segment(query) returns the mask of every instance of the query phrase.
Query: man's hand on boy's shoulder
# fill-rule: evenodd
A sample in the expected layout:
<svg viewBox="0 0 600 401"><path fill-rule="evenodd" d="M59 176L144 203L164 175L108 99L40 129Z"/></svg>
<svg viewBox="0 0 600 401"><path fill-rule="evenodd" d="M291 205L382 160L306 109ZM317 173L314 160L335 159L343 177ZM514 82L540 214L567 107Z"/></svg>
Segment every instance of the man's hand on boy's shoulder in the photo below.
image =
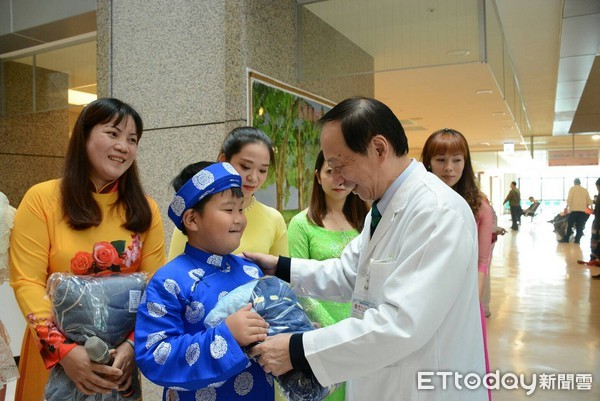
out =
<svg viewBox="0 0 600 401"><path fill-rule="evenodd" d="M272 255L255 252L243 252L243 256L247 259L253 262L259 266L265 275L274 275L277 269L278 257Z"/></svg>

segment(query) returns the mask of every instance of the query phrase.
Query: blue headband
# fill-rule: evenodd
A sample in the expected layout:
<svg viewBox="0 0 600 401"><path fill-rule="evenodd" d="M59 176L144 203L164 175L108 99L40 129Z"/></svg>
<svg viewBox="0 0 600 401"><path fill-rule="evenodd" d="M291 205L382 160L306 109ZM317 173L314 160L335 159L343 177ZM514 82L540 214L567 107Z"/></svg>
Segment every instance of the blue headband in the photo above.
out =
<svg viewBox="0 0 600 401"><path fill-rule="evenodd" d="M231 164L227 163L215 163L205 168L197 173L181 187L174 197L168 209L168 216L181 231L184 225L182 220L184 212L192 207L206 196L222 192L230 188L240 188L242 184L242 180L240 176Z"/></svg>

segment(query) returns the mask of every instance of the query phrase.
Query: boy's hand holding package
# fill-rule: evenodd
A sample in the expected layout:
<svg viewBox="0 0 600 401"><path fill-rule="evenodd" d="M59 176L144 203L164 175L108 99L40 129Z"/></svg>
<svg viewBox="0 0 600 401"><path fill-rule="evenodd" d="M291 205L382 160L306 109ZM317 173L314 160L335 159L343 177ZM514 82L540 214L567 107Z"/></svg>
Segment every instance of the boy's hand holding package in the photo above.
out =
<svg viewBox="0 0 600 401"><path fill-rule="evenodd" d="M269 325L260 315L252 310L252 304L248 303L247 305L230 315L225 320L225 322L238 344L243 347L254 343L264 341L267 337Z"/></svg>

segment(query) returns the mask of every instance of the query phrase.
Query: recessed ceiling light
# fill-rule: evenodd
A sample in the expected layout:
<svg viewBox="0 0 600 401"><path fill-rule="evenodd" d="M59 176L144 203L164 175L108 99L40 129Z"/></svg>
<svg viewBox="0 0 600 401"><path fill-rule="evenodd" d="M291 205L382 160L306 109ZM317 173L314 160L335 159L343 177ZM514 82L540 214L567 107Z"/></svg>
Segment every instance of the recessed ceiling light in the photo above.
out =
<svg viewBox="0 0 600 401"><path fill-rule="evenodd" d="M600 135L592 135L592 140L600 140Z"/></svg>
<svg viewBox="0 0 600 401"><path fill-rule="evenodd" d="M488 142L480 142L480 145L485 146L489 146L492 145Z"/></svg>
<svg viewBox="0 0 600 401"><path fill-rule="evenodd" d="M486 89L481 89L476 91L476 94L480 95L483 94L492 94L493 92L492 90Z"/></svg>
<svg viewBox="0 0 600 401"><path fill-rule="evenodd" d="M504 116L507 114L504 112L494 112L493 111L492 116Z"/></svg>
<svg viewBox="0 0 600 401"><path fill-rule="evenodd" d="M456 49L447 52L447 55L452 56L466 56L470 54L470 51L466 49Z"/></svg>

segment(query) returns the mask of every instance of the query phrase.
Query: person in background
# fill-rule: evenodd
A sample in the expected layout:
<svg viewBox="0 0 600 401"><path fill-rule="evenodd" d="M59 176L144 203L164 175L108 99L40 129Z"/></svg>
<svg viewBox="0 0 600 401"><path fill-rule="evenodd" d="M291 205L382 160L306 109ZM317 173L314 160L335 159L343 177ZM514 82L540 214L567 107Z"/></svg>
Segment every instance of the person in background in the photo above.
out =
<svg viewBox="0 0 600 401"><path fill-rule="evenodd" d="M81 393L88 394L107 393L114 389L123 390L128 388L135 365L132 345L125 341L115 349L114 360L112 366L92 363L83 346L68 342L53 322L50 302L46 296L46 283L49 275L56 272L69 272L80 275L100 274L105 271L133 272L140 271L152 273L165 263L164 231L159 211L155 202L144 194L135 160L143 129L142 119L132 107L115 98L101 98L89 104L80 112L70 138L64 164L62 178L37 184L28 190L17 210L10 246L10 280L17 301L30 329L26 331L21 351L19 368L20 374L15 396L16 401L42 400L49 369L59 363ZM120 255L111 243L119 241L125 243L124 252Z"/></svg>
<svg viewBox="0 0 600 401"><path fill-rule="evenodd" d="M349 243L339 258L322 261L280 257L246 252L246 256L257 262L266 274L275 274L302 288L319 299L340 302L352 301L352 316L333 325L306 332L271 336L251 350L265 371L280 375L293 369L311 371L323 386L346 381L346 401L376 400L381 401L416 400L423 394L418 385L418 372L444 370L485 374L485 363L477 285L477 230L473 213L464 199L416 161L408 158L408 141L400 121L386 105L373 98L353 97L339 103L321 118L321 146L325 159L333 172L333 184L350 188L364 201L374 201L361 234ZM443 387L442 382L432 377L433 389L426 390L428 400L451 399L465 401L486 400L487 395L483 387L470 390L453 386Z"/></svg>
<svg viewBox="0 0 600 401"><path fill-rule="evenodd" d="M575 178L574 185L570 188L567 199L568 219L567 231L561 240L558 241L561 243L568 243L572 233L573 226L575 226L576 230L574 241L575 244L579 244L587 221L590 215L585 212L587 208L592 205L592 201L588 191L581 186L581 182L579 178Z"/></svg>
<svg viewBox="0 0 600 401"><path fill-rule="evenodd" d="M592 224L592 228L590 244L590 260L588 264L596 266L600 266L600 178L598 178L595 183L597 191L594 201L594 219ZM596 279L600 279L600 274L592 275L592 278Z"/></svg>
<svg viewBox="0 0 600 401"><path fill-rule="evenodd" d="M468 144L465 137L456 130L446 128L432 133L426 141L421 154L421 160L427 170L434 174L464 198L471 208L477 224L478 248L478 283L480 302L482 296L486 277L491 257L492 236L494 223L493 210L486 196L479 190L472 165Z"/></svg>
<svg viewBox="0 0 600 401"><path fill-rule="evenodd" d="M325 161L321 150L316 160L310 204L307 209L300 212L291 219L288 229L290 256L297 258L323 260L339 257L346 245L362 231L364 221L369 209L366 203L362 200L348 188L340 184L334 184L332 168ZM349 302L344 303L325 301L319 302L332 319L332 323L336 323L350 316L351 306ZM329 401L343 401L345 397L345 385L343 384L325 399Z"/></svg>
<svg viewBox="0 0 600 401"><path fill-rule="evenodd" d="M248 358L242 347L265 340L269 326L258 313L250 310L252 305L248 304L215 326L205 323L205 318L223 296L236 288L262 276L260 269L248 260L231 254L239 245L246 223L242 209L243 197L241 177L229 163L200 162L186 168L172 181L176 193L167 213L173 222L188 238L184 252L157 271L148 284L145 294L146 302L140 304L137 315L135 339L136 360L143 374L151 381L163 387L163 400L195 401L200 400L274 400L273 378L265 374L257 362Z"/></svg>
<svg viewBox="0 0 600 401"><path fill-rule="evenodd" d="M521 199L520 196L520 192L515 181L510 183L510 190L502 204L509 203L512 223L511 230L519 230L518 224L519 225L521 221L521 216L523 212L520 203Z"/></svg>
<svg viewBox="0 0 600 401"><path fill-rule="evenodd" d="M11 231L14 219L15 209L10 206L7 197L0 191L0 285L8 281L9 277L8 255L9 241ZM0 319L0 401L4 401L6 394L6 384L11 381L16 380L19 376L18 370L16 364L9 346L9 335Z"/></svg>
<svg viewBox="0 0 600 401"><path fill-rule="evenodd" d="M218 161L231 163L242 177L242 189L244 196L243 208L247 221L247 225L239 246L233 254L240 254L244 251L249 251L288 256L288 240L286 224L284 219L280 212L256 200L254 194L266 180L269 167L274 160L274 153L272 141L268 136L258 129L253 127L239 127L232 130L226 137L219 152ZM170 244L168 257L169 261L184 251L187 238L179 230L175 229Z"/></svg>
<svg viewBox="0 0 600 401"><path fill-rule="evenodd" d="M540 202L536 200L532 195L528 199L530 203L529 207L523 211L523 216L528 217L533 217L535 214L537 210L540 205Z"/></svg>
<svg viewBox="0 0 600 401"><path fill-rule="evenodd" d="M486 196L479 190L472 165L468 143L465 137L456 130L446 128L434 132L429 136L424 145L421 156L421 160L427 170L434 174L465 199L472 211L477 224L478 252L478 292L481 309L481 321L484 340L486 367L489 373L489 362L488 358L486 325L483 307L483 297L491 259L493 229L494 223L494 212ZM491 390L488 396L491 400Z"/></svg>

